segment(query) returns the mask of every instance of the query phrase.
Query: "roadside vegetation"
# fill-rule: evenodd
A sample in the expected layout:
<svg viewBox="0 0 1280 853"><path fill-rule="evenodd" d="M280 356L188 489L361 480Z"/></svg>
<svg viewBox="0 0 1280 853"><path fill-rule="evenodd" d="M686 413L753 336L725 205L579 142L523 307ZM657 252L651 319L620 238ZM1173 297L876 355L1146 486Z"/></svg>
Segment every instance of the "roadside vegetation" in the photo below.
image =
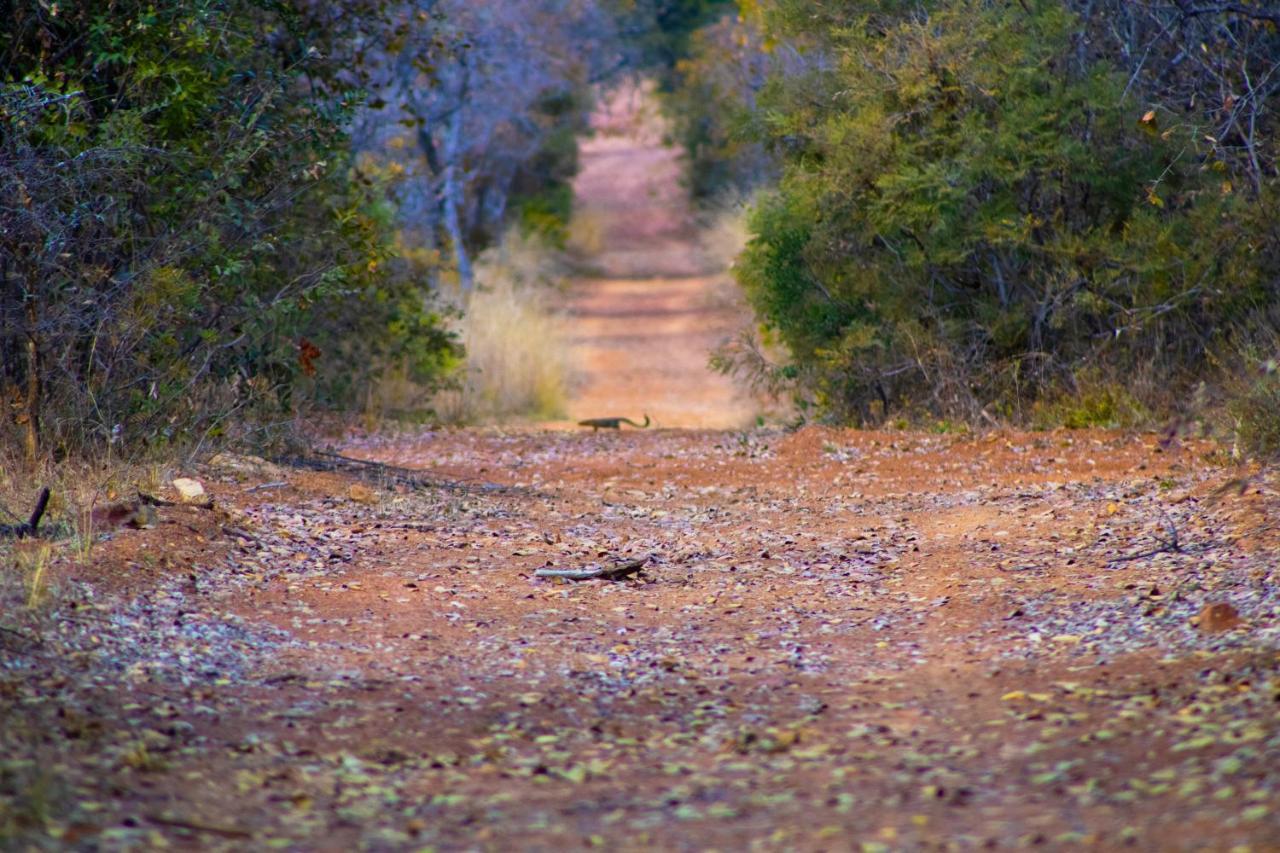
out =
<svg viewBox="0 0 1280 853"><path fill-rule="evenodd" d="M564 263L560 252L541 236L513 231L499 244L485 251L478 259L475 289L457 314L457 334L468 356L457 386L439 392L433 408L448 423L490 422L519 417L554 419L563 416L572 369L569 350L557 308L558 299L564 287Z"/></svg>
<svg viewBox="0 0 1280 853"><path fill-rule="evenodd" d="M21 442L29 462L110 448L116 456L193 446L278 425L303 407L344 405L388 363L408 363L424 382L440 381L457 356L419 271L393 262L395 226L384 195L354 167L347 128L359 104L359 79L344 73L343 29L323 13L240 0L230 3L17 3L0 37L3 131L0 166L0 348L3 352L4 440Z"/></svg>
<svg viewBox="0 0 1280 853"><path fill-rule="evenodd" d="M1280 524L1280 120L1280 13L1260 0L17 0L0 15L0 850L1022 849L1273 849L1280 836Z"/></svg>
<svg viewBox="0 0 1280 853"><path fill-rule="evenodd" d="M620 32L654 32L660 9L649 3L477 3L454 0L346 0L338 4L261 2L14 3L0 37L0 438L4 447L19 447L26 466L70 457L169 458L233 442L265 447L288 437L294 424L318 415L429 418L439 390L469 383L456 313L477 285L474 257L513 229L558 247L566 238L577 144L599 84L655 54L664 42L625 44Z"/></svg>
<svg viewBox="0 0 1280 853"><path fill-rule="evenodd" d="M831 4L781 0L748 4L695 35L669 101L690 154L691 186L705 198L730 189L756 191L750 242L736 270L769 338L784 343L789 359L769 365L722 353L721 368L787 383L816 417L869 424L937 422L1124 426L1203 421L1252 451L1267 451L1277 421L1275 360L1280 232L1276 228L1280 22L1269 4L1114 2L944 0Z"/></svg>

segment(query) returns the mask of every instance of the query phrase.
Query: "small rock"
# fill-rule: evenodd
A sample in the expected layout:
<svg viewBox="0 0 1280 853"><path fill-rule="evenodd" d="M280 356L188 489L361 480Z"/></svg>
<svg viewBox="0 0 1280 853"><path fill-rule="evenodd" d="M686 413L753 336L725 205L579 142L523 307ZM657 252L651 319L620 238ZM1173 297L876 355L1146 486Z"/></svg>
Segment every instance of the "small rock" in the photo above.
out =
<svg viewBox="0 0 1280 853"><path fill-rule="evenodd" d="M1197 617L1197 625L1202 631L1211 632L1220 632L1230 630L1240 625L1242 621L1237 610L1231 604L1223 602L1205 604Z"/></svg>
<svg viewBox="0 0 1280 853"><path fill-rule="evenodd" d="M203 486L199 481L189 478L175 478L171 484L178 493L182 501L187 502L194 502L204 497L206 493Z"/></svg>
<svg viewBox="0 0 1280 853"><path fill-rule="evenodd" d="M378 495L374 490L362 484L357 483L351 485L348 491L348 498L353 501L364 504L370 505L378 503Z"/></svg>

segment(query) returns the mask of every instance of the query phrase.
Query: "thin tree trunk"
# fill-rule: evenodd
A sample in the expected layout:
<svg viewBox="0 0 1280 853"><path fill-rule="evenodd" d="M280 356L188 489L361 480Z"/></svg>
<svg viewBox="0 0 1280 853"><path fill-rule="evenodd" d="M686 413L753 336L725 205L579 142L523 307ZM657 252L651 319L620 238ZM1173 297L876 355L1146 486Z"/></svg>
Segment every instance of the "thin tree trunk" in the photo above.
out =
<svg viewBox="0 0 1280 853"><path fill-rule="evenodd" d="M474 277L471 263L465 244L460 218L460 209L462 201L462 190L459 165L461 144L462 111L459 107L450 117L445 141L443 186L444 192L444 214L445 224L453 247L461 291L466 296L472 289Z"/></svg>
<svg viewBox="0 0 1280 853"><path fill-rule="evenodd" d="M26 338L26 387L24 395L25 411L24 449L29 463L34 466L38 460L39 448L40 374L38 338L38 317L36 300L28 296L26 310L28 328Z"/></svg>

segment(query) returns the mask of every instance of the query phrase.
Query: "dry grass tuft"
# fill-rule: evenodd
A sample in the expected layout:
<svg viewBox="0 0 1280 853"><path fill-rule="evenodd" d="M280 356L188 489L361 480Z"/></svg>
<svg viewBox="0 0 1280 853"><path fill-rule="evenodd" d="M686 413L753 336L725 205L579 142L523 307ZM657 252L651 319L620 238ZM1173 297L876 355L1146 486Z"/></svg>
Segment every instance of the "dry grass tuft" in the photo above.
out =
<svg viewBox="0 0 1280 853"><path fill-rule="evenodd" d="M569 375L569 349L554 305L562 283L562 272L556 252L534 237L511 233L498 245L480 257L476 271L476 289L463 307L458 329L466 350L466 363L459 389L438 394L435 407L444 420L456 423L489 422L513 418L551 419L563 415Z"/></svg>
<svg viewBox="0 0 1280 853"><path fill-rule="evenodd" d="M27 521L42 485L50 487L50 501L39 527L40 539L0 540L0 614L18 615L22 610L41 610L58 605L60 588L59 578L74 561L86 566L92 562L95 537L90 521L93 508L132 498L140 491L159 495L174 476L179 476L177 468L121 460L118 456L104 454L96 458L75 457L56 463L47 461L33 468L20 457L15 447L9 454L0 454L0 525L12 525Z"/></svg>
<svg viewBox="0 0 1280 853"><path fill-rule="evenodd" d="M1273 463L1280 459L1280 311L1273 310L1271 315L1254 319L1250 333L1238 335L1227 358L1223 359L1221 383L1226 403L1224 413L1235 454Z"/></svg>
<svg viewBox="0 0 1280 853"><path fill-rule="evenodd" d="M585 211L575 211L567 228L566 249L576 260L586 261L603 252L605 237L603 217L596 213Z"/></svg>
<svg viewBox="0 0 1280 853"><path fill-rule="evenodd" d="M750 237L748 218L750 198L735 194L726 194L707 206L702 215L700 241L703 251L711 263L719 269L729 270L733 268L738 257L745 248Z"/></svg>

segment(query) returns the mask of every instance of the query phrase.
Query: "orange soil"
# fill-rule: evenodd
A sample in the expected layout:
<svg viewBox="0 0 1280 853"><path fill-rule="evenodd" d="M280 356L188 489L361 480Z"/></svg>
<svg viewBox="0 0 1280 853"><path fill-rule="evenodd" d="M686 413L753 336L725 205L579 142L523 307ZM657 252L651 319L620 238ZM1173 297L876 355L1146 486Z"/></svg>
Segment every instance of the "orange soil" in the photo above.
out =
<svg viewBox="0 0 1280 853"><path fill-rule="evenodd" d="M569 403L570 420L598 417L651 415L658 427L738 428L750 424L757 409L727 378L710 373L707 364L710 351L749 320L724 271L716 268L699 246L697 225L680 182L680 151L662 143L661 128L651 97L644 90L628 89L612 97L593 121L595 135L583 142L581 170L575 182L576 218L595 232L601 246L585 261L597 274L575 281L568 308L568 330L580 376Z"/></svg>

